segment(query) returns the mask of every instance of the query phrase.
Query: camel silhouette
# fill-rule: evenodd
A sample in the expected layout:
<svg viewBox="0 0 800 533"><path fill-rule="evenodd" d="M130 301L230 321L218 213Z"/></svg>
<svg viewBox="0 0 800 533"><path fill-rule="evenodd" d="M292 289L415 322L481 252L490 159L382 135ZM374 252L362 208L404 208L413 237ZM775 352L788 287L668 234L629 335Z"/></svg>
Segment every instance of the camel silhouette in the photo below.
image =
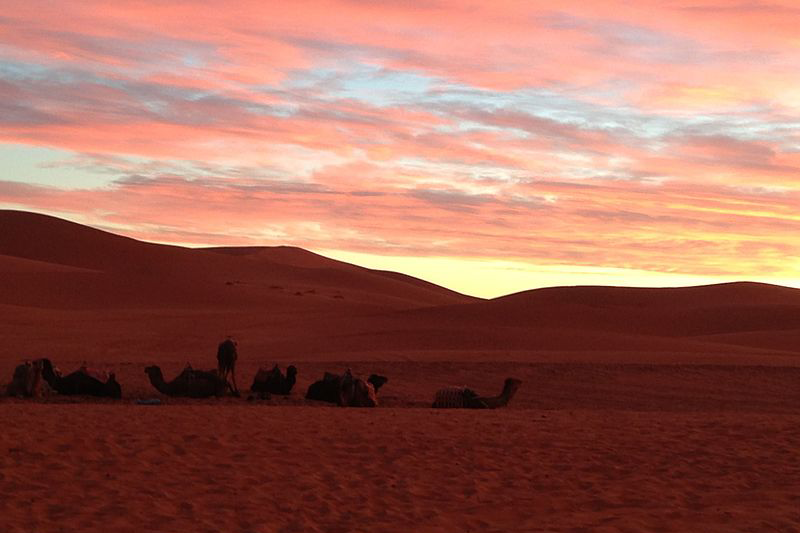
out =
<svg viewBox="0 0 800 533"><path fill-rule="evenodd" d="M270 394L289 395L296 382L297 370L294 365L287 366L286 375L284 375L277 364L270 370L260 368L255 377L250 389L252 393L263 399L269 398Z"/></svg>
<svg viewBox="0 0 800 533"><path fill-rule="evenodd" d="M480 396L472 389L465 387L448 387L440 389L436 394L432 407L437 408L457 408L480 409L493 409L506 406L513 397L519 388L522 382L517 379L508 377L505 381L501 394L497 396L489 397L484 397Z"/></svg>
<svg viewBox="0 0 800 533"><path fill-rule="evenodd" d="M63 377L55 372L52 363L49 359L45 358L40 360L42 365L42 377L49 385L53 389L60 394L65 395L87 395L100 397L121 398L121 388L115 377L115 374L110 373L108 379L104 382L80 370L75 371Z"/></svg>
<svg viewBox="0 0 800 533"><path fill-rule="evenodd" d="M321 380L314 382L307 390L306 398L308 399L326 402L348 407L374 407L378 405L375 388L372 382L353 376L349 367L342 375L338 375L326 372ZM378 388L389 380L383 376L372 375L379 379L374 380L379 383Z"/></svg>

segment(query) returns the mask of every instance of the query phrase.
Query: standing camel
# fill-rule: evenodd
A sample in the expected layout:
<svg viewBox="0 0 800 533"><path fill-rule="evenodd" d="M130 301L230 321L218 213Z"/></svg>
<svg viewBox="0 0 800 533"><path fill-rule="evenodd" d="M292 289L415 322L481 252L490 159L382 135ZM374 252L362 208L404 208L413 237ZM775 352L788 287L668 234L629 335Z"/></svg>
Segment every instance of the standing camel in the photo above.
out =
<svg viewBox="0 0 800 533"><path fill-rule="evenodd" d="M218 345L217 357L218 363L218 371L220 376L224 381L228 382L228 375L230 374L232 381L231 391L238 397L239 393L235 378L235 367L238 356L237 347L237 341L229 337Z"/></svg>

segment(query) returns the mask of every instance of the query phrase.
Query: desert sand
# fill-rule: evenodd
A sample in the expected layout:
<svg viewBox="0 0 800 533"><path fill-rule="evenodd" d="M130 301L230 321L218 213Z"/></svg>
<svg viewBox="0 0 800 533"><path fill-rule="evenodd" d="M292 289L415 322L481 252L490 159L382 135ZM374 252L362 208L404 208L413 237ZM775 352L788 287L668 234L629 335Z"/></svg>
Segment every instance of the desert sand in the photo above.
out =
<svg viewBox="0 0 800 533"><path fill-rule="evenodd" d="M496 412L436 411L425 409L346 410L329 407L273 407L238 405L179 405L163 407L70 404L60 406L17 404L3 406L2 463L0 510L5 531L234 531L238 532L305 531L795 531L800 517L798 447L800 440L800 415L737 411L645 412L633 410L510 409Z"/></svg>
<svg viewBox="0 0 800 533"><path fill-rule="evenodd" d="M466 296L399 274L367 270L290 247L198 250L143 243L49 217L0 210L0 378L7 383L17 362L47 356L68 372L83 363L114 372L124 391L122 401L53 396L37 399L0 398L0 532L114 531L219 532L340 531L798 531L800 520L800 290L750 283L676 289L582 287L535 290L487 301ZM246 390L259 366L295 363L299 379L291 396L253 402L240 398L197 400L166 398L152 389L142 369L158 363L169 379L188 362L199 368L214 368L216 344L228 334L239 339L238 385ZM343 409L304 400L305 388L324 373L348 367L361 374L376 372L389 377L376 410ZM439 386L467 384L484 394L496 394L508 375L524 380L522 387L507 409L494 411L434 410L428 407ZM160 398L161 406L135 405L138 398Z"/></svg>

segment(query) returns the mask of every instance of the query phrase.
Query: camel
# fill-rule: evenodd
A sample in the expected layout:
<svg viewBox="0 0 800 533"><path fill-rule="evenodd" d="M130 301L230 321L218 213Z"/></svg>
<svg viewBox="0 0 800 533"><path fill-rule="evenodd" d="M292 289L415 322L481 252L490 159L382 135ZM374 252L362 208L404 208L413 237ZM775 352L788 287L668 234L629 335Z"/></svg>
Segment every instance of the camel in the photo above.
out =
<svg viewBox="0 0 800 533"><path fill-rule="evenodd" d="M231 385L214 371L193 370L188 364L176 378L169 382L165 382L162 371L157 365L145 367L145 372L148 376L153 386L160 392L168 396L179 397L204 398L215 396L223 396L227 390L231 389Z"/></svg>
<svg viewBox="0 0 800 533"><path fill-rule="evenodd" d="M42 391L42 369L43 367L42 360L26 361L16 367L11 381L7 386L6 394L9 396L28 397L37 397L41 395Z"/></svg>
<svg viewBox="0 0 800 533"><path fill-rule="evenodd" d="M42 365L42 376L49 386L61 395L86 395L102 397L121 398L121 388L115 377L115 374L110 373L108 380L104 382L91 376L80 370L73 372L63 377L54 370L51 360L45 358L40 360Z"/></svg>
<svg viewBox="0 0 800 533"><path fill-rule="evenodd" d="M307 391L306 398L331 403L335 403L340 406L359 407L376 407L378 403L373 383L367 380L354 377L349 367L342 376L325 372L323 379L312 384ZM378 379L374 380L379 383L378 389L388 380L384 377L383 380ZM381 376L374 376L380 379Z"/></svg>
<svg viewBox="0 0 800 533"><path fill-rule="evenodd" d="M466 387L449 387L441 389L437 392L432 407L437 408L459 408L482 409L493 409L506 406L518 390L522 382L517 379L508 377L505 381L503 389L500 395L492 397L484 397L480 396L473 390Z"/></svg>
<svg viewBox="0 0 800 533"><path fill-rule="evenodd" d="M261 399L268 399L270 394L289 395L296 382L297 368L293 365L288 366L285 377L277 364L270 370L260 368L255 377L250 389L253 393L257 393Z"/></svg>
<svg viewBox="0 0 800 533"><path fill-rule="evenodd" d="M234 395L238 396L239 393L235 378L235 367L238 356L237 343L233 338L229 337L218 345L217 355L219 376L227 382L230 373L232 381L232 385L231 389Z"/></svg>

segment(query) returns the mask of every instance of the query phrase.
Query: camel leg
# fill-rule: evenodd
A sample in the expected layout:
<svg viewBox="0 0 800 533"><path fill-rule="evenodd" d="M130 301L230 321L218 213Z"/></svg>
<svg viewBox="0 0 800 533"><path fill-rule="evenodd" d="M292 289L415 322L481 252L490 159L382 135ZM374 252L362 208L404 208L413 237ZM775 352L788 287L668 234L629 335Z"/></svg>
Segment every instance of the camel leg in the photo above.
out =
<svg viewBox="0 0 800 533"><path fill-rule="evenodd" d="M233 385L232 389L235 396L239 396L238 386L236 385L235 372L235 368L231 368L231 376L233 384Z"/></svg>

